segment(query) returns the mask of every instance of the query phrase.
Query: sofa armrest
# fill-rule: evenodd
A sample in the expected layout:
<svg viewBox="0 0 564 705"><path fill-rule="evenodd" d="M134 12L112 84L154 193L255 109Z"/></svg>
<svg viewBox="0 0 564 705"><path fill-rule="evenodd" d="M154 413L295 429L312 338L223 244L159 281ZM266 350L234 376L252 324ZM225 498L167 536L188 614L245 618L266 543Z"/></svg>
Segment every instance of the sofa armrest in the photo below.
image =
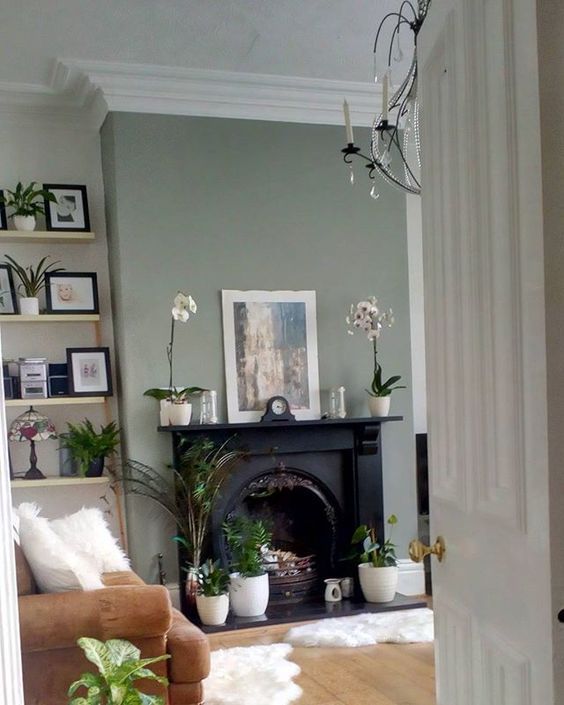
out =
<svg viewBox="0 0 564 705"><path fill-rule="evenodd" d="M173 683L196 683L204 679L209 675L210 665L210 651L208 639L204 633L189 621L174 608L172 624L167 636L167 652L172 656L168 664L169 680Z"/></svg>
<svg viewBox="0 0 564 705"><path fill-rule="evenodd" d="M112 638L135 639L162 636L169 630L172 618L172 610L168 592L164 586L117 586L86 592L82 591L24 596L18 598L22 652L41 651L51 649L75 647L78 637L85 636L106 640Z"/></svg>

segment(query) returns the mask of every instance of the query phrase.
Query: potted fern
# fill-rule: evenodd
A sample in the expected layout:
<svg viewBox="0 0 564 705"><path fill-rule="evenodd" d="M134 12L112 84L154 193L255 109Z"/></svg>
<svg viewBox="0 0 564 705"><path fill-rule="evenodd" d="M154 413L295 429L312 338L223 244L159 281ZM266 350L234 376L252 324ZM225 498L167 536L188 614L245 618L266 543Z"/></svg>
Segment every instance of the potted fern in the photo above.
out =
<svg viewBox="0 0 564 705"><path fill-rule="evenodd" d="M48 263L49 256L43 257L36 266L30 265L24 268L10 256L5 255L6 262L16 276L21 280L17 290L26 294L19 299L19 309L21 314L28 315L35 315L39 314L39 295L45 287L45 276L48 272L53 273L63 271L64 268L55 266L60 262Z"/></svg>
<svg viewBox="0 0 564 705"><path fill-rule="evenodd" d="M378 543L374 528L363 525L359 526L354 533L350 543L358 547L355 554L361 560L358 567L360 583L365 600L372 603L381 603L393 601L396 593L398 582L398 571L395 547L391 540L391 530L398 520L396 516L392 514L386 522L390 527L390 536L382 543Z"/></svg>
<svg viewBox="0 0 564 705"><path fill-rule="evenodd" d="M228 572L220 566L219 560L214 562L210 559L197 569L197 577L198 589L196 600L198 614L203 624L213 626L224 624L229 610L229 584L230 580Z"/></svg>
<svg viewBox="0 0 564 705"><path fill-rule="evenodd" d="M120 431L115 422L111 422L105 426L101 426L98 433L89 419L77 424L67 423L68 432L61 435L61 447L69 450L78 469L79 474L85 477L100 477L103 473L105 461L107 457L116 453L120 442Z"/></svg>
<svg viewBox="0 0 564 705"><path fill-rule="evenodd" d="M17 231L31 231L35 230L36 224L36 215L39 213L44 214L44 203L49 202L57 202L54 194L47 190L37 188L37 182L31 182L28 186L24 187L22 183L18 182L15 190L6 190L4 196L0 197L0 203L13 210L9 217L13 218L14 226Z"/></svg>
<svg viewBox="0 0 564 705"><path fill-rule="evenodd" d="M231 556L231 568L229 592L233 611L236 616L245 617L253 617L263 615L268 605L269 595L269 579L264 567L263 558L263 552L271 542L271 534L262 521L255 521L245 516L238 516L224 523L223 530Z"/></svg>

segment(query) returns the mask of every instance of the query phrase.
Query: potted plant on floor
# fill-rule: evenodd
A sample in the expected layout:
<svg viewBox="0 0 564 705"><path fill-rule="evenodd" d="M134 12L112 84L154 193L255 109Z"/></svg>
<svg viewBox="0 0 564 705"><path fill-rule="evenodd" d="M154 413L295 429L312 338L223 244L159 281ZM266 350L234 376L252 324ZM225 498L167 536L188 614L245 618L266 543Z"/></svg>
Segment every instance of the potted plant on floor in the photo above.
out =
<svg viewBox="0 0 564 705"><path fill-rule="evenodd" d="M359 549L353 554L361 560L358 567L360 583L364 597L367 602L378 603L391 602L394 598L397 590L398 580L398 571L395 547L391 540L391 530L398 520L396 516L392 514L386 522L390 527L390 535L382 544L378 543L374 528L362 525L357 528L350 543Z"/></svg>
<svg viewBox="0 0 564 705"><path fill-rule="evenodd" d="M114 421L101 427L98 433L89 419L77 424L67 423L68 432L61 435L61 447L69 450L80 474L85 477L100 477L103 473L106 458L116 453L120 442L120 430Z"/></svg>
<svg viewBox="0 0 564 705"><path fill-rule="evenodd" d="M372 417L388 416L391 402L391 395L394 390L406 388L396 383L402 378L397 374L384 381L382 375L382 368L378 361L378 355L377 344L383 328L392 326L395 321L392 310L381 312L378 306L378 302L375 297L371 297L367 300L361 301L355 306L351 305L349 314L346 319L349 334L353 335L356 330L361 330L365 332L373 347L374 373L370 389L366 390L369 396L368 405Z"/></svg>
<svg viewBox="0 0 564 705"><path fill-rule="evenodd" d="M4 196L0 196L0 203L13 210L9 217L13 218L14 226L17 231L31 231L35 230L36 224L36 216L38 213L45 214L44 205L45 201L56 202L54 194L49 191L36 188L38 183L32 182L25 189L22 183L19 181L14 191L7 189Z"/></svg>
<svg viewBox="0 0 564 705"><path fill-rule="evenodd" d="M229 609L229 584L230 580L228 572L221 567L219 561L214 561L210 559L198 568L197 575L198 591L196 597L196 603L199 617L204 625L217 626L225 623Z"/></svg>
<svg viewBox="0 0 564 705"><path fill-rule="evenodd" d="M244 516L238 516L226 522L223 527L224 533L231 556L231 568L229 593L233 611L236 616L245 617L254 617L264 614L269 601L269 582L268 575L264 568L263 553L269 546L271 539L271 534L262 521L256 521Z"/></svg>
<svg viewBox="0 0 564 705"><path fill-rule="evenodd" d="M38 296L45 286L45 276L47 272L56 273L64 270L64 268L56 267L59 261L48 263L49 256L43 257L36 266L31 265L24 267L17 263L12 257L5 255L6 263L21 282L18 288L18 292L22 292L26 295L19 298L19 306L20 314L29 315L35 315L39 314L39 301Z"/></svg>

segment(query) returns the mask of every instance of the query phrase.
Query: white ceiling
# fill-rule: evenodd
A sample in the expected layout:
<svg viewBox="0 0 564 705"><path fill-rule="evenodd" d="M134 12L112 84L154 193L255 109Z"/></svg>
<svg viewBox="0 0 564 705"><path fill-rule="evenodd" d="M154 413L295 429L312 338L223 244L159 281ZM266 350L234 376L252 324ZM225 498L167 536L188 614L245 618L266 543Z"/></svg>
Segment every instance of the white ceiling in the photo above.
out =
<svg viewBox="0 0 564 705"><path fill-rule="evenodd" d="M0 81L50 86L55 60L60 57L92 61L96 60L165 66L366 82L372 79L372 45L379 20L388 10L399 8L400 0L2 0L0 8Z"/></svg>

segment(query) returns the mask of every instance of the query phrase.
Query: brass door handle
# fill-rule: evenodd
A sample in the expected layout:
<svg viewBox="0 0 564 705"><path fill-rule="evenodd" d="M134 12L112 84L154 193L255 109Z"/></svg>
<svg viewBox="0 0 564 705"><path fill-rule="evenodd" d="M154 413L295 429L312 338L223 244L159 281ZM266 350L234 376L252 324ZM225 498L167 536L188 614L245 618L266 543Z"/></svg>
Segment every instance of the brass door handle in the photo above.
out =
<svg viewBox="0 0 564 705"><path fill-rule="evenodd" d="M439 561L441 563L446 552L446 546L443 537L439 536L433 545L427 546L418 539L413 540L409 545L409 555L412 561L419 563L422 562L427 555L436 555Z"/></svg>

